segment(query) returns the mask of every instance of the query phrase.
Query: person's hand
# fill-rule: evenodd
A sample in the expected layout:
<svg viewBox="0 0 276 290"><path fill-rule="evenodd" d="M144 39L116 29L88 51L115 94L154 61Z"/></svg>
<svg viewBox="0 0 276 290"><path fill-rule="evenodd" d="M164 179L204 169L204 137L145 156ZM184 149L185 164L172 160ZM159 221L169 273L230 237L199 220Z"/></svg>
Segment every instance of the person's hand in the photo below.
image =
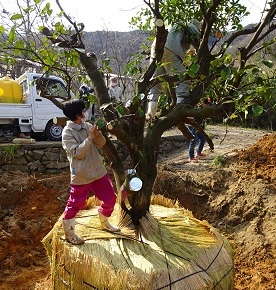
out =
<svg viewBox="0 0 276 290"><path fill-rule="evenodd" d="M92 127L89 131L89 138L92 139L99 134L99 130L98 125L97 127L96 125Z"/></svg>
<svg viewBox="0 0 276 290"><path fill-rule="evenodd" d="M147 122L151 122L152 120L152 115L150 114L146 114L146 120Z"/></svg>

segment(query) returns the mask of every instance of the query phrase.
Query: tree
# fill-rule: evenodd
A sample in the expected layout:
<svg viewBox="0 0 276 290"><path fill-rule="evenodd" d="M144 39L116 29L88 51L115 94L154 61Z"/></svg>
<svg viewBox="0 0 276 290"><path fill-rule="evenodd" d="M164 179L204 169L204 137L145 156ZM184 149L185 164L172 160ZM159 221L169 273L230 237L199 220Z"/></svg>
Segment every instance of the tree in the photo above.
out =
<svg viewBox="0 0 276 290"><path fill-rule="evenodd" d="M132 19L133 24L150 31L156 38L156 58L145 68L141 65L141 54L126 67L138 76L135 96L133 96L131 105L127 108L122 105L116 106L110 103L107 87L103 76L108 70L108 62L99 67L95 54L85 50L83 39L84 24L76 22L64 12L58 0L56 2L61 12L54 21L50 4L37 0L32 3L28 0L25 5L19 5L20 12L11 16L12 26L8 30L5 25L0 26L0 32L5 40L0 46L1 54L11 61L17 58L24 58L40 64L45 73L55 72L67 79L69 93L75 79L87 75L93 84L96 96L102 108L104 118L101 128L104 133L110 132L120 140L127 149L132 161L131 167L135 168L143 183L142 189L135 193L128 191L128 205L121 199L121 207L131 218L134 224L138 225L141 218L147 214L150 206L153 185L157 175L158 150L160 138L165 130L180 124L191 124L201 131L200 126L187 117L199 117L204 118L217 116L235 118L238 112L242 112L246 115L250 106L256 115L261 113L264 100L273 98L275 91L275 75L272 71L274 63L268 59L262 61L272 72L266 74L257 64L249 64L250 59L259 51L272 46L276 39L271 36L276 27L275 17L276 9L275 1L270 2L263 20L249 28L243 28L240 24L240 17L247 13L245 7L234 1L217 0L213 1L198 1L194 2L177 0L157 1L144 1L147 6L139 15ZM188 69L183 75L152 78L155 69L160 63L167 35L167 26L178 23L187 24L192 18L202 21L199 46L196 57L188 54L185 60ZM204 108L189 108L184 105L175 105L176 99L172 87L173 82L184 78L191 80L191 95L193 107L197 105L202 98L211 97L215 100L215 105ZM158 116L148 124L145 119L145 112L150 88L159 82L163 82L171 93L164 99L160 101L160 110ZM111 140L107 138L107 142L103 149L113 170L118 191L126 178L126 168ZM230 54L229 49L235 40L245 35L249 37L246 44ZM214 33L220 38L212 50L208 50L208 36ZM29 32L35 22L40 31ZM47 96L41 86L42 95L48 99L56 96ZM203 131L211 148L214 144ZM188 137L188 133L182 125L184 135ZM144 24L141 19L147 19ZM67 20L67 25L62 24Z"/></svg>

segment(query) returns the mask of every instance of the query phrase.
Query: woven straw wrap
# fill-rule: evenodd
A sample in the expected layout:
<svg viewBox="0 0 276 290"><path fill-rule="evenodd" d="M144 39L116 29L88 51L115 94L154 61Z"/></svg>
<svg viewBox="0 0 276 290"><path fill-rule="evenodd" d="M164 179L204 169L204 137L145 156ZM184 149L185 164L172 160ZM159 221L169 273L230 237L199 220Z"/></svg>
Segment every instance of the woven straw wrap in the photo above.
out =
<svg viewBox="0 0 276 290"><path fill-rule="evenodd" d="M44 238L43 243L46 249L51 263L52 281L54 290L72 289L77 290L102 289L122 290L126 289L141 290L159 289L184 290L219 289L224 290L233 289L233 265L232 250L228 241L206 222L195 219L191 213L181 208L169 207L158 205L152 205L149 214L141 220L138 238L131 225L124 227L120 233L111 233L100 229L100 225L97 216L97 207L82 211L77 219L76 232L85 239L85 244L77 246L70 245L65 241L61 224L61 220L57 222L51 232ZM115 216L119 216L122 223L127 224L128 218L122 216L117 206L110 223L116 223Z"/></svg>

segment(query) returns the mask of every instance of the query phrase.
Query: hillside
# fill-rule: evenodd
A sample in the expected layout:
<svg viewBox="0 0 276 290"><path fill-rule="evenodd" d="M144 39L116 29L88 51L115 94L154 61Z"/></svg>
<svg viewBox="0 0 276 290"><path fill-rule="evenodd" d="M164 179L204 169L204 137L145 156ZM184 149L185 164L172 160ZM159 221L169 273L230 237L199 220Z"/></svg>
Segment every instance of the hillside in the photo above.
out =
<svg viewBox="0 0 276 290"><path fill-rule="evenodd" d="M139 53L137 54L143 55L142 64L148 65L149 48L151 44L148 40L150 33L146 31L138 30L126 32L110 31L95 31L93 32L83 31L83 38L87 52L94 52L97 56L99 66L102 66L102 61L107 57L110 61L109 67L111 67L112 73L123 74L123 69L128 62L134 58L134 54ZM8 74L15 78L22 74L27 69L34 69L38 72L39 68L35 64L27 60L19 59L18 64L8 68L5 62L0 63L0 76L4 76ZM228 53L233 53L247 44L250 37L250 35L244 35L238 37L231 45L228 49ZM266 53L268 52L262 50L262 57L266 57L266 54L271 58L271 54ZM231 35L230 31L219 43L227 39ZM246 29L250 29L253 24L245 26ZM274 30L272 37L276 37L276 33ZM146 43L146 46L141 47L142 43ZM268 39L267 36L264 40Z"/></svg>

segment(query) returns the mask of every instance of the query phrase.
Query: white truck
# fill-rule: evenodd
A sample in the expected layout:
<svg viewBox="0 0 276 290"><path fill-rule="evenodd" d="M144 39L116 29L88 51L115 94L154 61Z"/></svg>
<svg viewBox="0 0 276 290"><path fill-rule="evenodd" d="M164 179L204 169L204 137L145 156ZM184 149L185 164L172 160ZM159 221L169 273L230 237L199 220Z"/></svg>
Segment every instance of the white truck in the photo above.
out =
<svg viewBox="0 0 276 290"><path fill-rule="evenodd" d="M35 84L35 80L42 77L42 81L47 81L47 92L52 95L65 97L67 96L66 83L60 78L55 76L43 77L42 74L26 72L16 80L19 84L21 88L23 98L20 103L0 102L0 127L2 128L9 124L15 124L19 126L22 133L28 133L38 140L43 140L60 141L62 133L63 127L53 124L53 118L58 117L65 117L61 109L60 109L53 103L49 100L40 96ZM3 92L3 90L0 82L0 91ZM70 97L74 97L73 92Z"/></svg>

